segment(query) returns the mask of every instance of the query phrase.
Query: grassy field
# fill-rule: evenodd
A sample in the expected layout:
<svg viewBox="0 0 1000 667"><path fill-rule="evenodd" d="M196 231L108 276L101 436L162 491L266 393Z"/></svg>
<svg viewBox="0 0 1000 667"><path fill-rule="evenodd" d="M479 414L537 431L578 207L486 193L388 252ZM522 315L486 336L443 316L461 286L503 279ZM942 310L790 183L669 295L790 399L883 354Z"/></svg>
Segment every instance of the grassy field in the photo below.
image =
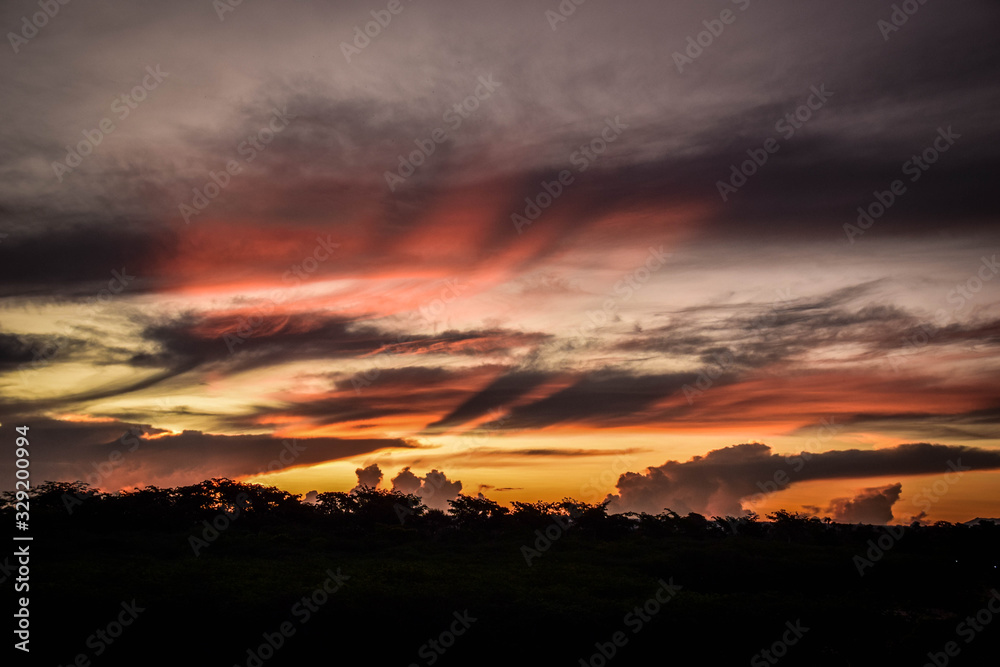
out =
<svg viewBox="0 0 1000 667"><path fill-rule="evenodd" d="M287 522L249 518L235 521L196 555L189 541L204 525L147 527L111 522L98 526L66 519L36 533L31 561L32 664L72 665L81 653L91 664L322 665L364 661L377 665L556 665L647 664L922 665L953 640L961 650L948 664L994 665L1000 626L984 625L969 642L956 629L964 618L984 608L998 581L998 529L927 528L905 534L860 576L856 560L885 529L826 526L827 534L742 536L723 533L601 536L571 528L526 562L524 547L546 546L530 527L425 531L381 523L347 529L318 520ZM138 610L116 639L113 625L133 599ZM774 663L760 652L787 638L795 642L776 647Z"/></svg>

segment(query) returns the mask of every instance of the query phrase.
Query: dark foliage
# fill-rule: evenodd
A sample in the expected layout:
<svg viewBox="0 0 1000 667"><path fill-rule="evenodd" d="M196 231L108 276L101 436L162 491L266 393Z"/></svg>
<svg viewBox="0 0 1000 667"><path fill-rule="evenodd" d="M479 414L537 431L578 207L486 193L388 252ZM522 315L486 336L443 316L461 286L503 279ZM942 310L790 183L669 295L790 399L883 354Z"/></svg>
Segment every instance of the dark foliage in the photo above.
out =
<svg viewBox="0 0 1000 667"><path fill-rule="evenodd" d="M584 664L620 630L628 640L608 665L687 664L746 664L783 635L787 622L800 621L811 630L782 659L780 665L862 665L923 664L950 641L961 642L961 665L989 664L1000 635L1000 615L967 645L955 631L959 623L983 609L999 586L1000 526L940 523L897 527L840 524L780 511L767 516L707 517L696 514L608 514L606 505L573 501L500 504L481 496L458 496L447 512L426 508L417 496L370 488L320 494L314 504L273 487L216 479L180 488L147 488L113 494L98 492L81 483L47 482L31 491L33 659L67 665L83 653L96 665L149 664L258 665L247 654L284 622L292 621L297 632L260 666L317 664L332 656L376 664L431 665L422 647L448 629L456 614L468 609L478 620L434 665ZM147 611L98 657L89 637L115 619L122 602L134 600ZM295 605L338 569L351 578L305 623L294 614ZM665 579L683 588L637 632L627 622L629 611L647 602ZM7 526L13 523L14 494L5 493L0 511Z"/></svg>

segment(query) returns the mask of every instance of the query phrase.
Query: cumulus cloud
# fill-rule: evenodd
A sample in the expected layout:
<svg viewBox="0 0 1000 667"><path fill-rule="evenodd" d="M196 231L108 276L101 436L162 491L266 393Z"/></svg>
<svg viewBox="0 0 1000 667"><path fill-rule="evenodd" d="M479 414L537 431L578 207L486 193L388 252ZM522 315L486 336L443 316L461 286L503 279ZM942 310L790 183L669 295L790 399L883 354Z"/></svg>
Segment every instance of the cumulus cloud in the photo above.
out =
<svg viewBox="0 0 1000 667"><path fill-rule="evenodd" d="M974 447L918 443L877 450L842 450L784 456L774 453L766 444L755 443L737 445L713 451L685 462L670 461L642 472L625 472L617 482L617 494L608 495L610 512L634 511L658 513L668 509L684 514L691 512L714 515L738 515L743 513L742 500L755 495L783 490L796 482L811 480L860 478L892 475L937 474L948 471L954 463L972 469L994 470L1000 468L1000 452ZM862 516L869 523L883 523L892 518L891 506L899 496L883 490L882 496L870 498L864 495L834 503L844 517Z"/></svg>
<svg viewBox="0 0 1000 667"><path fill-rule="evenodd" d="M618 495L610 496L609 510L614 512L635 511L658 513L667 508L682 514L691 512L723 514L741 514L740 500L759 491L755 483L773 476L768 471L780 457L772 455L769 446L762 444L742 444L710 452L704 456L697 456L684 463L669 461L662 466L648 468L645 473L627 472L621 475L617 483Z"/></svg>
<svg viewBox="0 0 1000 667"><path fill-rule="evenodd" d="M423 477L418 476L407 467L401 470L392 480L393 490L419 496L426 505L433 509L445 510L450 509L448 501L457 498L462 489L462 482L457 480L453 481L448 479L446 474L435 469L430 471Z"/></svg>
<svg viewBox="0 0 1000 667"><path fill-rule="evenodd" d="M421 487L421 479L411 471L409 467L405 467L391 480L393 485L393 490L408 494L415 493Z"/></svg>
<svg viewBox="0 0 1000 667"><path fill-rule="evenodd" d="M886 524L893 519L892 507L899 499L902 489L902 483L896 483L891 485L863 489L852 498L839 498L832 500L830 506L825 511L832 513L832 517L836 522L847 523Z"/></svg>
<svg viewBox="0 0 1000 667"><path fill-rule="evenodd" d="M355 470L358 480L358 485L354 488L359 489L366 486L375 489L379 486L383 477L383 473L376 462L364 468L359 468Z"/></svg>

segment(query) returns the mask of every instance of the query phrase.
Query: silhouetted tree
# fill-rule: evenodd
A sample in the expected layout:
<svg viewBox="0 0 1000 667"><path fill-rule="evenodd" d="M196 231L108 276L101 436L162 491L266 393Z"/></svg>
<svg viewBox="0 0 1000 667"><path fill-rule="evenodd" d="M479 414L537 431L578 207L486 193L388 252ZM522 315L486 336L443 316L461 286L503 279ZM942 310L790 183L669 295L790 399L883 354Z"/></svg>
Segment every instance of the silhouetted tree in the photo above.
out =
<svg viewBox="0 0 1000 667"><path fill-rule="evenodd" d="M393 490L374 489L365 485L350 492L325 492L317 495L317 505L320 511L334 518L357 525L368 526L378 523L390 525L405 524L408 519L420 517L428 510L419 497Z"/></svg>
<svg viewBox="0 0 1000 667"><path fill-rule="evenodd" d="M500 527L501 518L509 514L510 510L489 499L481 496L475 497L460 494L457 498L447 501L452 508L448 511L455 525L460 528L493 528Z"/></svg>
<svg viewBox="0 0 1000 667"><path fill-rule="evenodd" d="M530 503L514 501L511 504L513 508L511 516L515 523L533 529L539 529L543 528L552 522L552 516L557 507L555 503L540 501Z"/></svg>

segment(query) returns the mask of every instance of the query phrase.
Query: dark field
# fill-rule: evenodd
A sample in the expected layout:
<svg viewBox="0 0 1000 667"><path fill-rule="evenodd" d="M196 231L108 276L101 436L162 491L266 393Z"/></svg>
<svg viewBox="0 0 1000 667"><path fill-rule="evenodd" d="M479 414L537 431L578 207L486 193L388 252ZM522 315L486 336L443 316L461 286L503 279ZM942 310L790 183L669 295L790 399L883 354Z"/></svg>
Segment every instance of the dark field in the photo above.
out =
<svg viewBox="0 0 1000 667"><path fill-rule="evenodd" d="M372 491L360 501L332 493L316 508L254 486L205 483L198 499L170 490L129 496L88 498L68 512L55 485L32 499L31 588L31 664L70 665L82 653L91 664L304 665L364 662L379 665L592 665L606 664L811 665L923 665L939 652L939 664L994 665L1000 629L987 605L1000 583L1000 527L939 525L895 530L898 540L886 528L829 524L778 513L774 521L714 520L668 513L627 518L604 515L603 507L578 503L523 505L507 512L488 501L462 497L450 516L420 509L397 520L402 495ZM248 491L240 510L216 536L205 528L237 494ZM888 548L867 567L860 560L879 537ZM957 658L943 653L950 641ZM269 652L266 634L278 648Z"/></svg>

